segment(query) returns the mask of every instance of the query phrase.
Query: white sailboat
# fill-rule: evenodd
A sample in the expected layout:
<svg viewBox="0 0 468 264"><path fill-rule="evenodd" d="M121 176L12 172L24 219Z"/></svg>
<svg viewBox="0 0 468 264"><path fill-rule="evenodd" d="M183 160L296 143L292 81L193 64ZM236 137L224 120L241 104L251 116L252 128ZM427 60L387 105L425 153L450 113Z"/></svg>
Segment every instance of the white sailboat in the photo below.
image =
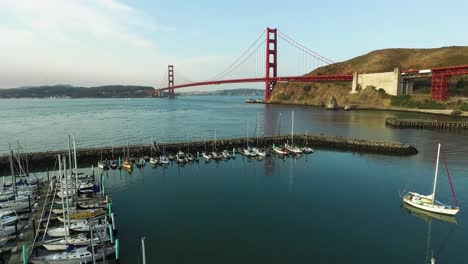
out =
<svg viewBox="0 0 468 264"><path fill-rule="evenodd" d="M72 250L59 253L36 257L30 260L33 264L46 264L55 263L72 264L93 263L93 256L92 252L91 247L85 247L81 248L77 248ZM95 252L94 257L95 261L99 261L110 255L115 253L115 247L109 247L107 248L100 248Z"/></svg>
<svg viewBox="0 0 468 264"><path fill-rule="evenodd" d="M87 222L73 223L69 224L68 226L70 231L79 232L89 232L90 226L88 222L86 221ZM51 228L47 230L47 234L51 237L65 237L66 235L66 231L65 227L61 227ZM109 225L107 221L102 222L104 223L94 224L93 225L93 230L100 230L107 229Z"/></svg>
<svg viewBox="0 0 468 264"><path fill-rule="evenodd" d="M294 146L294 111L292 111L291 132L291 145L287 144L285 144L285 147L289 152L297 155L303 153L303 150L300 148L296 146Z"/></svg>
<svg viewBox="0 0 468 264"><path fill-rule="evenodd" d="M438 148L435 173L434 181L433 190L432 194L428 195L424 195L413 192L409 192L404 195L403 198L404 203L408 204L414 207L427 211L440 214L451 215L456 215L459 211L459 206L453 206L445 204L435 199L436 193L439 163L440 151L441 146L442 145L438 144ZM455 200L456 201L455 195L453 192Z"/></svg>
<svg viewBox="0 0 468 264"><path fill-rule="evenodd" d="M42 245L49 251L59 251L67 249L67 245L71 244L75 246L87 246L91 244L91 239L82 233L80 234L63 238L53 239L45 241ZM110 240L109 236L107 233L107 229L101 229L99 234L100 235L92 238L94 244L104 243Z"/></svg>

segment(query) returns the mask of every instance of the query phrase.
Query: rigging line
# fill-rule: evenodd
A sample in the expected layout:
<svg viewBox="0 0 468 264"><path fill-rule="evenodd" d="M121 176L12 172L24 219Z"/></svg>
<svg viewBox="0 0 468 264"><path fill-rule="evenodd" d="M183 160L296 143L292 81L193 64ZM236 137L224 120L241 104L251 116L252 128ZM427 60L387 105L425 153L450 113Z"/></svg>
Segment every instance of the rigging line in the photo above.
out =
<svg viewBox="0 0 468 264"><path fill-rule="evenodd" d="M451 179L448 167L446 161L445 155L445 151L443 149L442 151L442 159L444 163L444 165L446 169L447 176L450 184L451 189L455 202L456 205L459 206L456 196Z"/></svg>
<svg viewBox="0 0 468 264"><path fill-rule="evenodd" d="M227 68L222 72L209 79L207 81L217 79L219 76L223 74L227 71L232 67L245 56L252 47L263 37L265 32L266 32L266 28L259 36L250 46L240 57L236 60Z"/></svg>
<svg viewBox="0 0 468 264"><path fill-rule="evenodd" d="M334 63L322 56L318 55L311 54L314 52L312 52L307 50L307 49L300 46L298 46L302 44L296 43L294 43L290 40L289 40L281 35L279 35L280 38L286 41L290 44L306 53L311 56L312 56L321 61L324 63L328 64L326 65L332 64Z"/></svg>
<svg viewBox="0 0 468 264"><path fill-rule="evenodd" d="M327 63L331 64L336 63L330 59L327 58L308 48L300 43L296 41L292 38L290 37L286 34L280 31L279 32L280 37L281 37L286 40L287 39L295 43L304 49L311 53L315 54L315 56L327 61L328 61Z"/></svg>
<svg viewBox="0 0 468 264"><path fill-rule="evenodd" d="M264 44L266 40L262 41L264 42L259 43L259 44L253 52L246 57L245 56L244 60L237 65L228 72L223 75L219 76L218 78L224 77L229 74L231 73L241 65L248 59L249 59L251 55L252 57L252 53L253 54Z"/></svg>

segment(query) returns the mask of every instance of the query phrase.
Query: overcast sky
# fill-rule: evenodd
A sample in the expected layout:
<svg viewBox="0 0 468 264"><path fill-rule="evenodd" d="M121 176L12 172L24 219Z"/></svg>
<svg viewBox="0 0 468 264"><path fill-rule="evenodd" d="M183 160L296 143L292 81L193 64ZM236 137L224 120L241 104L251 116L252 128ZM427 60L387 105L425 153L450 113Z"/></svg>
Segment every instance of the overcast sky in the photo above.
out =
<svg viewBox="0 0 468 264"><path fill-rule="evenodd" d="M165 80L167 65L174 64L177 72L192 80L203 80L211 77L227 66L243 52L267 26L276 27L311 49L335 61L345 60L378 49L393 47L411 47L425 48L456 45L467 45L466 20L468 1L362 1L341 1L337 0L319 1L291 0L287 1L243 0L229 1L199 0L195 1L177 0L166 1L134 0L0 0L0 88L49 84L68 84L86 86L109 84L128 84L158 86Z"/></svg>

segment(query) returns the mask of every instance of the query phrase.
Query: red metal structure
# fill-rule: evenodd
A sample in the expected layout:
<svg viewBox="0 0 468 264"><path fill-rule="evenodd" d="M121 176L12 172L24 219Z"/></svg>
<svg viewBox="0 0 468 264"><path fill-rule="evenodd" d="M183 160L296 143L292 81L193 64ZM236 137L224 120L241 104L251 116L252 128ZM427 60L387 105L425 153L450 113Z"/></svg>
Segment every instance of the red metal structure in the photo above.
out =
<svg viewBox="0 0 468 264"><path fill-rule="evenodd" d="M432 76L431 87L431 95L432 99L440 101L444 101L448 99L449 93L448 94L449 86L449 78L456 75L464 75L468 74L468 65L457 66L440 68L431 69Z"/></svg>
<svg viewBox="0 0 468 264"><path fill-rule="evenodd" d="M277 58L277 29L273 29L267 28L266 31L266 62L265 85L265 89L264 100L268 100L275 86L277 81L275 79L277 76L277 67L278 63Z"/></svg>
<svg viewBox="0 0 468 264"><path fill-rule="evenodd" d="M264 99L268 101L275 87L278 82L349 82L353 81L353 75L349 74L341 75L299 75L305 71L291 73L289 72L278 75L278 38L282 40L280 44L288 44L296 50L300 52L306 58L298 58L298 62L302 59L302 63L308 59L313 59L322 64L322 66L334 64L334 62L307 48L282 32L276 29L267 28L249 48L233 63L223 71L209 80L197 82L189 81L178 74L179 85L175 85L174 78L174 69L173 65L168 65L168 86L164 88L159 89L160 93L167 91L169 98L175 98L174 90L187 87L241 83L265 83ZM457 66L422 70L413 70L403 71L401 76L403 81L411 79L424 78L432 78L431 89L431 93L432 99L442 101L448 99L449 77L456 75L463 75L468 74L468 65ZM234 78L232 74L247 65L248 72L242 72ZM247 74L254 72L257 74L254 77L246 78ZM307 72L320 66L315 65L315 67L307 67ZM265 49L261 48L263 44L267 47ZM335 67L341 67L339 64Z"/></svg>
<svg viewBox="0 0 468 264"><path fill-rule="evenodd" d="M265 73L262 77L244 78L233 78L228 75L232 70L237 68L249 58L254 56L248 51L235 62L215 78L206 81L196 82L192 82L176 85L174 83L174 70L173 65L168 65L168 86L164 88L159 89L161 93L164 91L168 91L168 96L172 99L174 96L174 89L178 89L188 87L241 83L250 83L265 82L265 88L264 99L268 101L278 81L279 82L305 82L352 81L353 77L351 74L347 75L320 75L306 76L302 75L298 76L278 76L278 37L280 37L293 46L307 54L316 58L327 65L333 63L333 62L318 54L311 51L293 40L288 36L280 32L276 29L267 28L264 32L266 34L266 38L264 42L266 47L265 51L265 67L264 69Z"/></svg>
<svg viewBox="0 0 468 264"><path fill-rule="evenodd" d="M173 65L168 65L168 97L171 98L175 98L174 85L174 69Z"/></svg>

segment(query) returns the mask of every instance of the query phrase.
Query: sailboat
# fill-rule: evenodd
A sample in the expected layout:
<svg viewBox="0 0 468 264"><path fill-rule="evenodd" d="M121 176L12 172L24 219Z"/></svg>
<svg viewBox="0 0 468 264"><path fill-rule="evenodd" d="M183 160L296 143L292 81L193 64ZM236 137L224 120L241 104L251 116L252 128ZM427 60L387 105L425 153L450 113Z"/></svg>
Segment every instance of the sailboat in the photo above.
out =
<svg viewBox="0 0 468 264"><path fill-rule="evenodd" d="M222 155L216 152L216 132L217 132L215 128L214 133L214 142L213 149L211 155L212 159L214 160L218 160L222 159Z"/></svg>
<svg viewBox="0 0 468 264"><path fill-rule="evenodd" d="M436 193L439 163L440 151L441 146L442 145L438 144L438 148L435 173L434 181L433 190L432 194L428 195L424 195L413 192L406 193L403 197L403 202L417 208L427 211L440 214L449 215L454 215L458 213L459 209L458 204L457 206L453 206L445 204L435 199ZM453 195L456 203L457 203L456 197L453 188L452 183L451 185L450 175L447 173L448 178L451 186Z"/></svg>
<svg viewBox="0 0 468 264"><path fill-rule="evenodd" d="M291 153L298 155L304 152L303 151L301 148L294 146L294 111L292 111L291 116L292 116L291 131L291 145L287 144L285 144L285 148Z"/></svg>
<svg viewBox="0 0 468 264"><path fill-rule="evenodd" d="M314 150L312 148L308 147L308 131L306 131L306 136L305 145L303 149L303 151L305 154L309 154L314 152Z"/></svg>
<svg viewBox="0 0 468 264"><path fill-rule="evenodd" d="M255 154L256 156L260 157L264 157L266 156L266 152L257 147L259 146L258 138L258 133L259 113L257 113L257 120L255 132L256 134L256 147L253 147L251 150L251 152Z"/></svg>
<svg viewBox="0 0 468 264"><path fill-rule="evenodd" d="M86 247L73 249L72 249L59 253L46 255L37 257L31 259L31 262L35 264L61 263L71 264L88 263L93 263L93 259L99 261L115 253L115 247L101 248L103 247L97 249L93 257L91 246Z"/></svg>
<svg viewBox="0 0 468 264"><path fill-rule="evenodd" d="M273 152L279 155L283 156L288 154L288 150L285 148L283 148L276 146L274 143L272 147ZM281 127L281 113L279 113L278 130L278 136L280 139L281 135L280 131Z"/></svg>
<svg viewBox="0 0 468 264"><path fill-rule="evenodd" d="M133 165L131 160L130 159L130 154L128 140L127 142L127 153L126 151L127 156L125 157L123 162L122 164L122 168L126 170L131 172L133 168Z"/></svg>

